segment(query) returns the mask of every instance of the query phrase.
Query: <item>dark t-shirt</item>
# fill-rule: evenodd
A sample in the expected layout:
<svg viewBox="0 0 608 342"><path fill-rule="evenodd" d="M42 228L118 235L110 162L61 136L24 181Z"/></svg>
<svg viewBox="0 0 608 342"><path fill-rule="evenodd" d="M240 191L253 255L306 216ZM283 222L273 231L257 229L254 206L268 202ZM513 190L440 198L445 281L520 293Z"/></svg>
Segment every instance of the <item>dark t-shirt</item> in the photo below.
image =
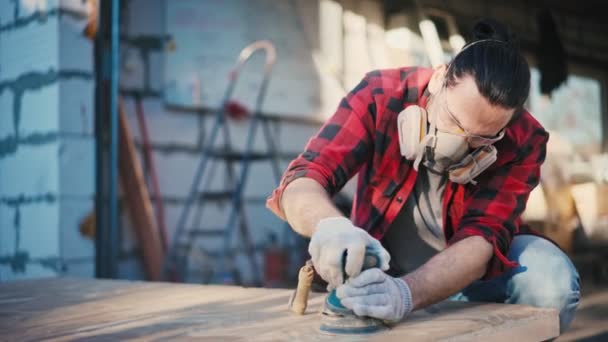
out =
<svg viewBox="0 0 608 342"><path fill-rule="evenodd" d="M414 189L382 240L382 243L391 255L391 270L388 272L395 276L401 276L414 270L424 263L439 251L443 250L446 246L442 225L442 201L448 176L435 174L427 170L424 166L420 165Z"/></svg>

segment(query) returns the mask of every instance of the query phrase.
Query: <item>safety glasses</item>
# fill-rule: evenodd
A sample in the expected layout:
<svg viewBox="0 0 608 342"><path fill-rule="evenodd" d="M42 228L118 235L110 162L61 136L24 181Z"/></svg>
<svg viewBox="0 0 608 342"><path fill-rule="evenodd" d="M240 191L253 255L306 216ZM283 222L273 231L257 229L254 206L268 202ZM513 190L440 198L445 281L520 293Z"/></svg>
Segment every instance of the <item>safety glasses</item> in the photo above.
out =
<svg viewBox="0 0 608 342"><path fill-rule="evenodd" d="M452 122L459 130L455 132L445 132L448 133L459 135L466 138L468 143L475 146L484 146L491 145L500 140L504 137L504 128L499 131L497 135L492 136L488 136L473 134L466 130L452 112L449 110L447 102L447 88L444 84L442 90L444 93L442 104L443 110L447 113L449 118ZM442 119L440 114L440 120Z"/></svg>

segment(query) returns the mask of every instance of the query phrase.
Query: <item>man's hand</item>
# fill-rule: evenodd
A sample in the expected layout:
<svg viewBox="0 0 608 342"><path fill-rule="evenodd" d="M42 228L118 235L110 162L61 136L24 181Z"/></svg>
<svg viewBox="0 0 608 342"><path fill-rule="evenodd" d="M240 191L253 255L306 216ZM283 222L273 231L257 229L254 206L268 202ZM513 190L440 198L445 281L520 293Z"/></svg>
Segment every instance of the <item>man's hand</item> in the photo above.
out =
<svg viewBox="0 0 608 342"><path fill-rule="evenodd" d="M373 268L365 271L353 278L348 279L346 283L338 287L336 291L336 295L341 301L342 305L352 310L357 316L367 316L381 319L389 323L396 323L409 314L413 308L412 296L408 285L403 279L391 277L378 268Z"/></svg>
<svg viewBox="0 0 608 342"><path fill-rule="evenodd" d="M371 249L379 258L379 268L386 271L389 267L390 255L382 246L379 241L372 237L364 230L353 225L351 221L344 217L334 217L323 219L318 223L315 232L312 236L308 249L315 269L324 280L328 282L328 290L332 289L340 285L344 282L343 271L349 277L355 277L361 273L362 268L365 256L366 248ZM346 259L344 263L343 256L346 251Z"/></svg>

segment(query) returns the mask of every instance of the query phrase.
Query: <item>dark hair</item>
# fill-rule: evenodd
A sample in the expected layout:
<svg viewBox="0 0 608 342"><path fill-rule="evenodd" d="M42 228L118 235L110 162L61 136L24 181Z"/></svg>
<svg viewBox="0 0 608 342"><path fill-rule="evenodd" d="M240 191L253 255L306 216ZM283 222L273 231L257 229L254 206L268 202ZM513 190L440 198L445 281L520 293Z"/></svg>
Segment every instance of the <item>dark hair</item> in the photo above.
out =
<svg viewBox="0 0 608 342"><path fill-rule="evenodd" d="M469 43L454 57L448 68L446 78L447 86L453 86L457 83L457 79L465 75L470 75L474 78L479 91L491 104L509 108L521 109L529 94L530 84L530 70L527 62L520 52L516 38L506 27L491 19L484 19L477 22L473 29L473 40Z"/></svg>

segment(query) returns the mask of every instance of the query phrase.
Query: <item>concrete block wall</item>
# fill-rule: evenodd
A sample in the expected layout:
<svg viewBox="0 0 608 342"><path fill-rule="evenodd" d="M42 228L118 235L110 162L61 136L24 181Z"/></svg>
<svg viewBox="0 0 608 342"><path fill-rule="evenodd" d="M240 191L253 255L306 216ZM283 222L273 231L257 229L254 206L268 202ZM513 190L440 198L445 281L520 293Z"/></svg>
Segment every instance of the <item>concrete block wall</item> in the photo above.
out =
<svg viewBox="0 0 608 342"><path fill-rule="evenodd" d="M34 1L15 0L0 2L0 281L62 275L94 276L94 243L80 236L78 223L92 208L94 188L93 88L92 45L79 36L85 22L85 6L80 0L64 0Z"/></svg>
<svg viewBox="0 0 608 342"><path fill-rule="evenodd" d="M59 102L60 113L59 118L61 141L59 149L60 215L60 248L64 275L93 277L95 273L95 243L91 238L83 236L79 230L79 224L94 208L95 184L95 151L94 122L94 72L93 43L81 34L86 22L84 15L87 10L86 2L78 0L61 0L61 9L74 15L62 15L59 23L60 69L78 71L82 77L65 78L60 81Z"/></svg>
<svg viewBox="0 0 608 342"><path fill-rule="evenodd" d="M204 142L210 134L213 121L212 115L180 112L168 109L164 104L161 93L163 78L166 33L164 26L164 0L133 0L128 3L123 19L121 86L131 129L137 144L141 147L142 141L136 116L134 94L139 92L143 97L142 102L153 147L153 153L160 181L160 186L166 210L166 218L169 236L173 237L179 217L183 209L203 148ZM274 232L280 237L284 235L285 225L265 208L265 199L276 185L269 160L252 163L245 190L246 210L255 245L266 244L269 232ZM318 125L304 125L280 123L278 127L278 144L284 154L293 156L298 153L309 138L318 129ZM123 217L122 249L123 259L120 267L121 277L132 277L136 268L140 274L141 266L133 250L136 246L131 231L129 220ZM195 205L194 212L199 212L206 226L220 226L226 222L229 207L220 203L207 202ZM229 123L233 146L238 150L244 150L249 121ZM222 189L225 175L225 163L215 160L209 166L209 171L215 165L216 169L210 189ZM236 259L245 281L252 281L247 259L242 253ZM204 249L217 250L222 246L222 239L211 239L199 241ZM254 147L255 151L265 151L266 147L260 125ZM190 262L191 268L200 270L204 261L194 256ZM280 162L281 173L291 158L285 157ZM187 280L195 282L200 280L195 270ZM196 215L190 215L193 222ZM261 252L258 256L261 262Z"/></svg>

